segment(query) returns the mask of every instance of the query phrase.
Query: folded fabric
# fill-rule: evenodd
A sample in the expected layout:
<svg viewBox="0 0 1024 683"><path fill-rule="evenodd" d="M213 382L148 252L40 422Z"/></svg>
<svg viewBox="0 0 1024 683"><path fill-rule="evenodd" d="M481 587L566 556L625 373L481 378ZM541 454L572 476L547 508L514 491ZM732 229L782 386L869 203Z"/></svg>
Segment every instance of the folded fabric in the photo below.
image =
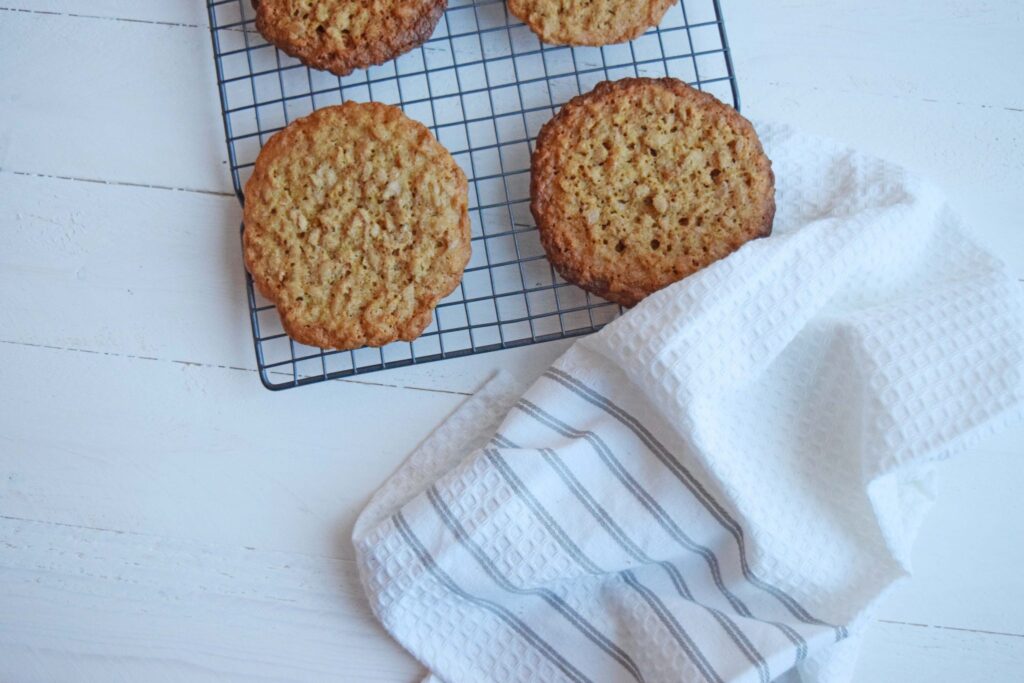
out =
<svg viewBox="0 0 1024 683"><path fill-rule="evenodd" d="M425 441L373 497L353 531L361 576L375 614L390 633L437 677L449 683L488 681L848 681L861 635L880 597L909 572L910 546L932 497L932 465L996 425L1020 416L1024 393L1024 312L1019 285L996 260L969 242L937 191L892 165L778 127L759 130L779 179L775 233L647 299L599 332L579 341L524 393L508 377L490 382Z"/></svg>

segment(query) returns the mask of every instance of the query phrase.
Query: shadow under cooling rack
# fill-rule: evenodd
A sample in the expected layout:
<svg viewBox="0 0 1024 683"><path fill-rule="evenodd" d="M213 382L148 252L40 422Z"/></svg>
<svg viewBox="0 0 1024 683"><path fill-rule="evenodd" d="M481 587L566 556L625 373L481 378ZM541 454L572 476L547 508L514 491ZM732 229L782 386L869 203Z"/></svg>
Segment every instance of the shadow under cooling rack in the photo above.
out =
<svg viewBox="0 0 1024 683"><path fill-rule="evenodd" d="M214 54L233 184L240 201L259 149L275 131L316 109L349 100L383 102L401 107L407 115L424 123L460 164L469 180L472 254L459 287L436 307L433 322L417 340L352 351L325 350L296 343L285 334L275 308L256 292L247 273L247 292L258 370L266 388L281 389L369 372L572 337L595 331L621 313L619 306L590 295L560 278L546 259L529 208L529 167L533 143L542 125L569 99L592 89L599 81L638 76L679 78L738 108L738 95L718 0L683 0L668 11L660 25L632 42L597 48L545 46L497 0L452 1L429 41L392 61L342 77L308 68L270 45L256 32L251 0L208 0Z"/></svg>

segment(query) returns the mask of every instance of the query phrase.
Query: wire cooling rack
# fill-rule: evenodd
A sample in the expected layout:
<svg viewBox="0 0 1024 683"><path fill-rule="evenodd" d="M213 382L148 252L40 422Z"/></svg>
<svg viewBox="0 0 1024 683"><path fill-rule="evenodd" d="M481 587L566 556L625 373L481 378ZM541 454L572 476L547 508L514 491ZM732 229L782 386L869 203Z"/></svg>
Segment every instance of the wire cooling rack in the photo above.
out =
<svg viewBox="0 0 1024 683"><path fill-rule="evenodd" d="M256 30L251 0L207 0L233 185L240 200L260 147L276 130L318 108L349 100L382 102L400 106L407 115L424 123L453 155L468 177L473 252L459 287L436 307L433 324L416 340L351 351L325 350L300 344L286 336L274 307L254 290L252 278L245 274L256 357L262 381L268 389L280 389L390 368L526 345L594 332L619 314L620 308L561 280L545 257L529 208L529 170L532 145L540 129L560 105L602 81L635 76L674 76L739 107L739 102L719 0L683 0L668 11L660 25L632 42L598 48L544 46L524 25L507 12L504 0L452 0L432 37L421 46L389 62L339 78L327 72L310 69L268 44Z"/></svg>

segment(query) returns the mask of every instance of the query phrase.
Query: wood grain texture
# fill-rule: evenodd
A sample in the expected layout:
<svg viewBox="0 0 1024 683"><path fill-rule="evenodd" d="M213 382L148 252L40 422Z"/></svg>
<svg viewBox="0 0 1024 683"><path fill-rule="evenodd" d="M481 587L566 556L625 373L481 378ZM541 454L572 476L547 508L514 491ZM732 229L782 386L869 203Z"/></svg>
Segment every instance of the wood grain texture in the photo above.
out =
<svg viewBox="0 0 1024 683"><path fill-rule="evenodd" d="M252 371L2 344L3 363L0 367L0 386L19 389L0 393L0 515L189 539L205 543L226 543L352 559L347 537L353 520L368 498L413 447L466 397L458 394L416 391L351 383L324 383L299 392L278 395L261 389Z"/></svg>
<svg viewBox="0 0 1024 683"><path fill-rule="evenodd" d="M942 464L939 470L938 501L922 527L914 548L912 580L906 582L880 607L881 619L983 630L1024 635L1024 587L1019 568L1024 560L1024 502L1018 493L1024 489L1024 469L1021 465L1024 425L1017 425L990 438L968 453Z"/></svg>
<svg viewBox="0 0 1024 683"><path fill-rule="evenodd" d="M90 0L86 3L79 0L3 0L0 8L15 9L30 13L65 15L77 18L116 21L164 23L168 24L207 27L208 23L206 5L204 1L192 0Z"/></svg>
<svg viewBox="0 0 1024 683"><path fill-rule="evenodd" d="M255 376L242 288L237 203L231 194L203 2L149 0L5 0L0 6L0 440L0 680L418 680L423 672L372 620L351 569L350 523L367 498L413 445L498 366L529 382L568 344L558 343L399 370L277 394L262 391ZM940 184L974 231L1024 279L1024 194L1024 71L1024 10L1017 2L795 0L785 5L726 0L724 6L746 114L754 119L784 121L900 162ZM1017 681L1024 659L1024 617L1022 471L1023 426L1017 426L941 468L939 501L922 529L915 553L915 577L895 590L865 644L856 681Z"/></svg>
<svg viewBox="0 0 1024 683"><path fill-rule="evenodd" d="M206 27L103 20L58 14L0 10L0 39L4 59L3 96L0 100L0 168L9 171L229 194L233 192L228 172L209 32Z"/></svg>
<svg viewBox="0 0 1024 683"><path fill-rule="evenodd" d="M746 1L725 3L725 12L745 114L750 118L783 121L800 129L838 139L861 150L891 160L925 176L940 186L980 240L1003 256L1019 277L1024 277L1024 230L1019 228L1024 205L1020 192L1010 189L1024 174L1024 70L1009 66L1024 63L1024 11L1018 2L973 3L956 0L938 2L852 3L835 0L794 2L782 8L774 4Z"/></svg>
<svg viewBox="0 0 1024 683"><path fill-rule="evenodd" d="M4 574L0 595L0 679L25 683L81 680L210 681L219 680L312 681L316 680L411 681L422 677L420 666L384 633L369 611L353 561L220 545L210 546L144 534L103 531L81 527L0 518L0 568Z"/></svg>
<svg viewBox="0 0 1024 683"><path fill-rule="evenodd" d="M940 681L982 683L1014 683L1019 680L1019 673L1024 662L1024 637L1019 635L994 633L922 624L887 622L876 623L867 634L855 681L867 683L893 681L919 683Z"/></svg>

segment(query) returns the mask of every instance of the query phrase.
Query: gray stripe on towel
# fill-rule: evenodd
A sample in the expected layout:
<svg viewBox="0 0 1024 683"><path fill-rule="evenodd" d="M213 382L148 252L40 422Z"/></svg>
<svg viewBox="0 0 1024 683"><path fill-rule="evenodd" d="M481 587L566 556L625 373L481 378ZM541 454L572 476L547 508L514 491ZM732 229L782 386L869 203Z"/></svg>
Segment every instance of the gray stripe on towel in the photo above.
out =
<svg viewBox="0 0 1024 683"><path fill-rule="evenodd" d="M599 569L571 540L565 532L537 500L515 473L496 449L484 449L484 454L496 468L513 490L527 504L553 537L563 548L584 570L594 574L609 575L610 573ZM640 595L687 654L693 652L706 664L706 660L700 651L696 650L688 636L657 596L647 589L646 594L641 591L642 586L629 571L617 573L625 580L629 576L633 581L624 581L627 585ZM515 446L499 435L491 440L501 445ZM704 677L720 683L721 679L713 669L708 668L710 675Z"/></svg>
<svg viewBox="0 0 1024 683"><path fill-rule="evenodd" d="M760 680L764 683L768 683L771 677L763 656L750 641L735 622L719 610L695 601L678 569L671 562L654 560L629 538L625 532L557 456L551 449L537 449L542 457L555 472L566 486L621 548L637 561L644 564L660 566L669 576L676 589L684 599L709 612L741 652L758 670ZM495 436L512 447L516 447L508 438L499 434Z"/></svg>
<svg viewBox="0 0 1024 683"><path fill-rule="evenodd" d="M487 600L471 595L459 587L436 563L433 558L412 531L401 512L397 511L393 517L397 530L431 575L448 590L462 599L495 615L520 635L543 656L559 669L571 680L581 683L591 683L589 679L573 666L548 643L524 623L503 607Z"/></svg>
<svg viewBox="0 0 1024 683"><path fill-rule="evenodd" d="M488 575L505 591L521 595L532 595L540 597L590 640L616 661L632 675L634 679L641 683L645 680L642 673L629 655L601 632L583 616L552 591L544 588L521 588L516 586L499 571L483 550L469 535L451 510L442 499L434 484L427 491L428 499L448 529L475 559Z"/></svg>
<svg viewBox="0 0 1024 683"><path fill-rule="evenodd" d="M679 460L652 435L642 423L615 403L587 385L561 370L550 367L543 375L556 382L588 402L602 409L632 431L637 437L674 475L734 538L737 544L740 563L743 574L750 583L779 600L787 610L802 622L835 629L837 641L847 637L848 632L845 626L831 624L813 616L789 594L775 586L757 577L749 566L742 528Z"/></svg>
<svg viewBox="0 0 1024 683"><path fill-rule="evenodd" d="M526 399L520 399L516 407L543 425L563 436L574 438L584 438L616 477L654 518L664 530L686 549L697 554L705 560L716 586L740 616L753 618L752 613L740 599L727 589L721 576L717 557L710 549L690 539L642 484L631 476L602 438L589 430L579 430L565 423ZM801 661L806 657L807 645L802 636L788 625L773 621L761 620L777 629L797 648L796 655L797 661ZM760 667L764 662L763 657L758 653L756 659L751 657L751 662ZM729 620L732 629L738 629L737 625ZM756 649L750 644L751 653L757 653ZM723 624L725 629L731 628Z"/></svg>

